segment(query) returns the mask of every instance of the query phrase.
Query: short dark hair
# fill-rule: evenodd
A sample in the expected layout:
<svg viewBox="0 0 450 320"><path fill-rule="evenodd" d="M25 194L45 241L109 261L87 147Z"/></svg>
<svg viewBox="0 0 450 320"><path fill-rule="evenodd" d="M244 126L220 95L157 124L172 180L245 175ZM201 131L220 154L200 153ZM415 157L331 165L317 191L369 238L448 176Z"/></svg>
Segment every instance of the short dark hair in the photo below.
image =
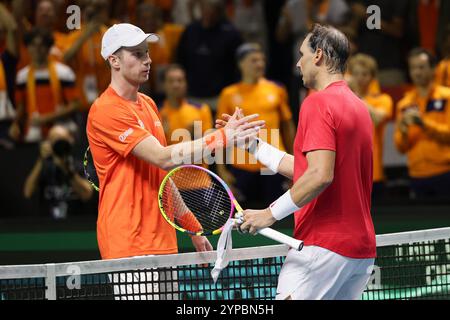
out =
<svg viewBox="0 0 450 320"><path fill-rule="evenodd" d="M309 46L314 53L318 49L322 50L325 58L325 62L330 73L345 73L350 51L350 45L348 39L343 33L331 26L324 26L319 24L315 24L312 30L309 34L310 35L309 42Z"/></svg>
<svg viewBox="0 0 450 320"><path fill-rule="evenodd" d="M26 46L28 46L32 43L35 38L41 38L44 45L49 49L53 46L54 42L54 40L53 36L50 31L47 30L42 28L36 27L30 31L26 33L25 34L23 39Z"/></svg>
<svg viewBox="0 0 450 320"><path fill-rule="evenodd" d="M416 57L420 55L426 55L430 66L432 68L436 67L436 66L438 62L437 58L428 50L424 48L420 47L418 47L411 50L408 55L408 61L412 58Z"/></svg>
<svg viewBox="0 0 450 320"><path fill-rule="evenodd" d="M185 75L186 73L186 72L184 68L181 65L177 64L173 63L175 64L171 64L164 70L163 77L163 81L166 81L167 76L171 71L178 70L182 71Z"/></svg>

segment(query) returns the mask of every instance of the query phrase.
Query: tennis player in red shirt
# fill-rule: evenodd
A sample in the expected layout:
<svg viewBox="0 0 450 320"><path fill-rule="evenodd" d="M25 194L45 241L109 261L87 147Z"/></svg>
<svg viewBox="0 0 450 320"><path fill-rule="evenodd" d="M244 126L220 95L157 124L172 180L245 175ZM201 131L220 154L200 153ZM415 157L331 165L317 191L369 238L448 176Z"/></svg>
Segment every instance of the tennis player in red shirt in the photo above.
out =
<svg viewBox="0 0 450 320"><path fill-rule="evenodd" d="M259 140L251 148L260 162L273 171L293 179L294 186L265 210L245 210L242 229L253 233L260 228L267 227L291 214L295 214L295 237L304 241L305 246L302 251L290 250L280 273L276 299L359 299L371 275L376 254L376 240L371 214L372 164L372 123L367 107L349 88L344 80L344 74L349 53L349 42L342 33L331 27L316 25L299 48L301 57L297 65L301 71L305 86L317 91L305 99L301 107L297 134L294 145L294 155L289 155Z"/></svg>

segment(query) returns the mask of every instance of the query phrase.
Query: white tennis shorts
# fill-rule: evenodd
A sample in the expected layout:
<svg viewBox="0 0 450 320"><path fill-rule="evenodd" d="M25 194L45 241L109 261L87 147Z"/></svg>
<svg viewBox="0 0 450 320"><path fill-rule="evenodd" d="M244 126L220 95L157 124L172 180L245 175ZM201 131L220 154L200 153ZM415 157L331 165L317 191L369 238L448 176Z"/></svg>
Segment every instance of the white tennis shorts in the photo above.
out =
<svg viewBox="0 0 450 320"><path fill-rule="evenodd" d="M359 300L371 276L374 264L374 259L353 259L345 257L323 248L315 246L305 246L302 251L289 250L279 276L276 299L281 300L291 299L295 300Z"/></svg>

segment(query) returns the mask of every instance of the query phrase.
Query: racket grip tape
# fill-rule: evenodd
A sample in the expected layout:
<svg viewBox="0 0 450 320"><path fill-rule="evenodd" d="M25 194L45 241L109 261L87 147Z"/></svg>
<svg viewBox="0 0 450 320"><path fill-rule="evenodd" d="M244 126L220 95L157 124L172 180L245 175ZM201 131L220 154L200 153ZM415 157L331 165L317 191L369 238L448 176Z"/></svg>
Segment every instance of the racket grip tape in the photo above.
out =
<svg viewBox="0 0 450 320"><path fill-rule="evenodd" d="M257 233L261 235L271 239L277 242L285 244L294 249L300 252L303 248L303 241L290 237L280 232L270 228L264 228L257 231Z"/></svg>
<svg viewBox="0 0 450 320"><path fill-rule="evenodd" d="M294 238L288 236L280 232L270 228L264 228L257 231L257 233L261 235L271 239L277 242L282 243L300 252L303 248L303 241L298 240ZM233 203L239 214L243 212L242 208L239 204L236 200L237 199L233 199ZM240 224L238 227L239 232L243 233L240 229Z"/></svg>

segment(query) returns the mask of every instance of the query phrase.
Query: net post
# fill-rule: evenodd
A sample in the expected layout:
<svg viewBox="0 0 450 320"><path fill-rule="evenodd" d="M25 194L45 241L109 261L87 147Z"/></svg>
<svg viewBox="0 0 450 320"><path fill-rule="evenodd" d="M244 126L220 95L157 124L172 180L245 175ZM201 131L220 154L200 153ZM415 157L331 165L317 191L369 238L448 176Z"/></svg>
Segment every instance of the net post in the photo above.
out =
<svg viewBox="0 0 450 320"><path fill-rule="evenodd" d="M56 300L56 265L54 264L46 264L46 269L45 286L46 284L45 298L48 300Z"/></svg>

